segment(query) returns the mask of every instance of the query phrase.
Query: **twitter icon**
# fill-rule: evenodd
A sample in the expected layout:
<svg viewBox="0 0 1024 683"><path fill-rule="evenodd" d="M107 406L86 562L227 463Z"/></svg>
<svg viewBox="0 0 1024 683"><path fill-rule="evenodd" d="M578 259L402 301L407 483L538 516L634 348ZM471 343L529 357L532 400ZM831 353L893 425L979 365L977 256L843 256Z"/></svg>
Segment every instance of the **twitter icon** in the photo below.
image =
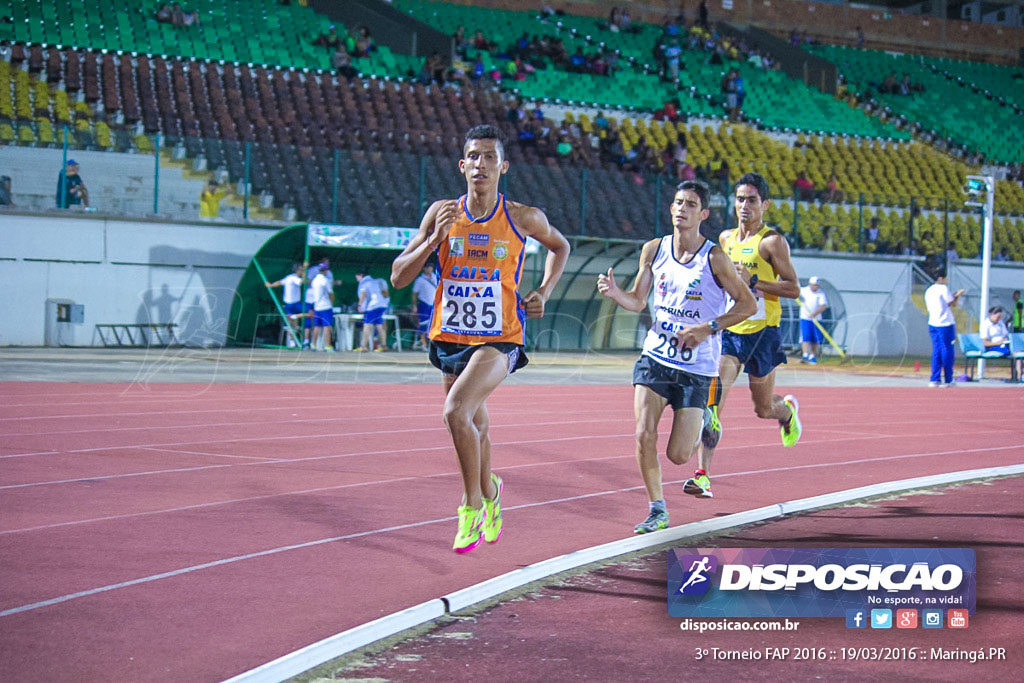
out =
<svg viewBox="0 0 1024 683"><path fill-rule="evenodd" d="M892 611L889 609L871 609L871 627L875 629L892 629Z"/></svg>

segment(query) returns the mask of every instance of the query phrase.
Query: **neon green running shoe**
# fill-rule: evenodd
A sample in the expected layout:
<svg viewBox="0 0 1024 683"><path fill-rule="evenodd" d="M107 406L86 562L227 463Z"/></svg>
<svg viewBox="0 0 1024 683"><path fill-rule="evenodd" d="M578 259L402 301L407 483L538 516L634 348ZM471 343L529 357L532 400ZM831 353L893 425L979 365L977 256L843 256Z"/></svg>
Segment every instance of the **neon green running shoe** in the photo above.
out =
<svg viewBox="0 0 1024 683"><path fill-rule="evenodd" d="M712 498L713 496L709 477L704 470L697 470L692 478L688 479L684 484L683 489L685 493L699 497Z"/></svg>
<svg viewBox="0 0 1024 683"><path fill-rule="evenodd" d="M482 539L481 532L487 513L485 506L477 510L469 506L459 506L458 511L458 531L453 546L454 552L462 554L470 552L480 545Z"/></svg>
<svg viewBox="0 0 1024 683"><path fill-rule="evenodd" d="M661 510L651 512L645 521L635 526L634 531L635 534L644 534L667 528L669 524L669 517L667 511Z"/></svg>
<svg viewBox="0 0 1024 683"><path fill-rule="evenodd" d="M799 404L796 398L792 395L788 395L784 397L784 403L791 409L791 417L787 423L782 424L781 429L782 444L786 447L791 447L796 445L800 438L802 433L802 426L798 414L799 408Z"/></svg>
<svg viewBox="0 0 1024 683"><path fill-rule="evenodd" d="M503 482L501 478L492 472L491 478L496 488L496 497L492 500L484 497L483 501L486 512L486 519L483 525L483 531L484 539L488 544L495 543L500 539L503 528L501 506L500 501L503 488Z"/></svg>
<svg viewBox="0 0 1024 683"><path fill-rule="evenodd" d="M716 448L721 438L723 429L718 412L718 405L705 407L702 426L701 439L705 448L710 449Z"/></svg>

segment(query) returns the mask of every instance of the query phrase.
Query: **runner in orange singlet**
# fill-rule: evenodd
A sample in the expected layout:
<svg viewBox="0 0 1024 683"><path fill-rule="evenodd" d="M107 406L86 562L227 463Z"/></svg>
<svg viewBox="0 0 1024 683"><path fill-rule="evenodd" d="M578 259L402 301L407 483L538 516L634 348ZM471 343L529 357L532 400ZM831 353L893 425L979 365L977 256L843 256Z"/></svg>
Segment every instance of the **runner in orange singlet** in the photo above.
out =
<svg viewBox="0 0 1024 683"><path fill-rule="evenodd" d="M524 350L526 318L540 318L569 256L569 244L558 230L550 226L543 211L507 200L498 190L499 179L509 168L498 128L485 125L468 130L459 169L467 181L467 194L457 200L434 201L425 214L417 233L393 264L391 280L396 289L410 285L432 254L437 253L439 280L430 328L430 361L442 371L445 390L444 420L453 440L463 479L464 494L458 510L458 530L452 550L463 554L476 548L483 539L492 544L502 535L500 498L504 482L491 472L486 399L507 376L528 363ZM527 237L532 237L549 250L540 287L520 298L519 293Z"/></svg>

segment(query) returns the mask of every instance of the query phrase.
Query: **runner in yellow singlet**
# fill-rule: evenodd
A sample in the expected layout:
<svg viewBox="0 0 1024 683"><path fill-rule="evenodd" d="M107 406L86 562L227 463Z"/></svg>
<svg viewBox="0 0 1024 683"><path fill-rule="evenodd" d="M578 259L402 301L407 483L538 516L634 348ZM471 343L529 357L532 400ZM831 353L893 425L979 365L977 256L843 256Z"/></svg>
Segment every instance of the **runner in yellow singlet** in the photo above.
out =
<svg viewBox="0 0 1024 683"><path fill-rule="evenodd" d="M454 442L463 480L463 498L458 510L458 530L452 550L463 554L476 548L482 540L494 544L502 533L500 498L504 483L492 472L486 399L508 375L525 365L525 318L542 318L546 303L562 273L569 254L569 244L540 209L510 201L498 192L500 177L509 170L499 129L487 125L471 128L466 135L463 156L458 165L467 183L467 193L461 199L435 201L423 216L419 230L393 264L391 281L396 289L410 285L433 253L437 254L439 280L430 328L429 356L432 363L441 370L447 395L442 416ZM532 237L549 250L540 286L522 297L518 294L527 237Z"/></svg>
<svg viewBox="0 0 1024 683"><path fill-rule="evenodd" d="M758 305L757 312L742 322L727 329L723 334L719 374L722 392L719 404L709 406L705 414L705 424L702 434L703 448L698 449L700 467L684 485L684 491L696 496L711 498L710 465L721 432L720 413L727 395L741 369L748 374L749 387L756 415L761 418L779 421L783 446L795 446L803 430L798 415L798 402L793 395L780 396L774 393L775 367L786 362L780 332L781 310L780 297L796 299L799 295L799 282L790 258L789 246L783 235L763 224L762 217L770 203L768 183L758 173L748 173L740 178L735 187L735 207L738 223L735 229L722 231L718 241L735 266L740 279L750 287Z"/></svg>

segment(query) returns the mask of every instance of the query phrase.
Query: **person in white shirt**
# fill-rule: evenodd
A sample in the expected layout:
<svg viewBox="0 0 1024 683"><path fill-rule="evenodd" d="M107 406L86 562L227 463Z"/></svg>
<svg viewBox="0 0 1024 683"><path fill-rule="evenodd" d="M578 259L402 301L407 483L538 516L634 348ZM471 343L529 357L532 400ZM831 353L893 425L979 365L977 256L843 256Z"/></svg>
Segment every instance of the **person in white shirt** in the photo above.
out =
<svg viewBox="0 0 1024 683"><path fill-rule="evenodd" d="M326 352L334 352L332 335L334 324L333 308L334 304L333 281L329 276L330 271L323 267L313 279L310 288L313 293L313 317L312 338L311 342L313 351L318 348L320 338L323 338L323 347Z"/></svg>
<svg viewBox="0 0 1024 683"><path fill-rule="evenodd" d="M823 340L823 333L814 322L821 320L821 315L828 306L828 302L825 292L821 290L818 276L809 278L809 284L800 290L800 325L802 345L802 357L801 362L815 364L819 346Z"/></svg>
<svg viewBox="0 0 1024 683"><path fill-rule="evenodd" d="M418 325L417 332L419 336L413 348L428 348L427 339L437 285L437 281L434 265L428 262L414 282L413 287L413 293L416 299L416 311L418 318Z"/></svg>
<svg viewBox="0 0 1024 683"><path fill-rule="evenodd" d="M952 294L949 290L945 271L940 271L935 283L926 290L924 298L929 317L928 319L929 331L933 347L931 367L930 386L940 386L940 380L944 379L945 386L953 386L954 345L955 339L955 320L951 309L955 306L965 290L961 289Z"/></svg>
<svg viewBox="0 0 1024 683"><path fill-rule="evenodd" d="M358 310L363 313L362 344L356 351L367 351L371 349L381 352L386 350L386 332L383 317L387 309L389 297L389 292L385 281L371 276L363 270L356 274L358 285ZM374 348L373 341L374 330L378 334L379 345Z"/></svg>
<svg viewBox="0 0 1024 683"><path fill-rule="evenodd" d="M296 346L295 340L300 339L298 324L298 320L303 317L301 294L304 270L303 266L300 262L295 262L292 269L292 273L275 282L266 282L265 285L269 288L283 287L282 297L284 313L289 325L293 331L293 335L289 335L287 342L288 347Z"/></svg>
<svg viewBox="0 0 1024 683"><path fill-rule="evenodd" d="M328 257L321 257L314 265L310 266L308 261L303 264L306 269L305 277L305 281L311 283L320 272L324 272L325 276L333 286L341 285L341 281L334 279L333 274L330 268L330 263ZM312 313L315 294L310 286L306 290L304 311L305 315L304 332L304 348L310 348L310 340L313 323L313 317Z"/></svg>

